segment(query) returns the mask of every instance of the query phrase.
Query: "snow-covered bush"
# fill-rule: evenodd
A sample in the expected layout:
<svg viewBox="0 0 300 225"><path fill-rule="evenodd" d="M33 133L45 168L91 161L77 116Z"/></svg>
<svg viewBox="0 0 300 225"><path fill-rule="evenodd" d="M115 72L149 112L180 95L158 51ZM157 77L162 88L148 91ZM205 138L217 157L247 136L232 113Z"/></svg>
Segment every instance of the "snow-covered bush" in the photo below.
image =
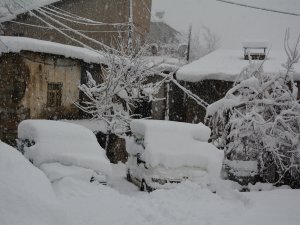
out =
<svg viewBox="0 0 300 225"><path fill-rule="evenodd" d="M146 48L142 48L138 51L128 49L120 45L120 51L116 51L113 55L108 52L104 53L105 64L102 68L102 72L101 83L97 83L90 73L87 74L88 78L87 83L79 86L79 89L83 92L87 99L82 102L76 104L80 109L89 114L95 119L99 119L106 122L108 132L119 134L128 131L130 122L133 117L138 117L142 115L134 115L134 110L138 105L144 101L152 101L154 95L158 92L160 87L163 82L157 82L151 83L147 82L149 78L154 75L146 60L143 56Z"/></svg>
<svg viewBox="0 0 300 225"><path fill-rule="evenodd" d="M225 157L228 162L227 168L230 174L236 172L236 176L243 182L239 176L239 171L234 171L232 167L233 162L249 161L258 162L250 164L258 167L256 168L248 169L250 177L256 175L263 181L278 184L287 184L300 187L300 151L299 147L300 123L300 105L297 99L298 90L293 80L293 65L299 60L299 54L297 50L297 44L293 50L288 43L288 32L285 41L285 48L288 58L287 62L283 65L284 71L277 74L269 74L263 72L263 63L250 62L250 65L243 70L238 80L224 98L209 106L207 110L207 114L210 118L209 122L212 128L213 138L225 151ZM245 174L241 177L247 177Z"/></svg>

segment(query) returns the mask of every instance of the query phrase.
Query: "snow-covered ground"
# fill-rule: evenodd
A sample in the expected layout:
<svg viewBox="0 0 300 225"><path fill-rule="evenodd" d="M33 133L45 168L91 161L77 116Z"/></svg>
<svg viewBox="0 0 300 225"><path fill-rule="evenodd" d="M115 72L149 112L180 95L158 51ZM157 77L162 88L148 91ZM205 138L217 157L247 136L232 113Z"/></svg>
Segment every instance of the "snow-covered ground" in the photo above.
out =
<svg viewBox="0 0 300 225"><path fill-rule="evenodd" d="M125 180L126 167L122 164L114 165L112 175L107 186L98 185L69 177L62 179L51 184L46 181L46 177L15 150L4 144L0 144L0 225L26 225L57 224L62 221L67 225L97 225L101 224L110 225L138 225L142 224L187 225L193 224L198 225L204 224L253 225L299 224L300 218L299 210L300 204L300 190L283 189L270 191L243 193L235 192L226 185L215 194L199 185L188 182L180 184L169 190L158 190L151 193L141 192L133 185ZM58 214L63 212L64 216Z"/></svg>
<svg viewBox="0 0 300 225"><path fill-rule="evenodd" d="M241 193L237 193L229 191L223 191L218 194L214 194L207 189L195 184L187 182L179 185L170 190L158 190L151 193L139 192L136 187L129 183L125 179L125 169L124 165L120 164L114 166L112 178L108 186L97 186L72 179L64 179L58 182L53 185L55 192L67 211L68 219L68 224L76 225L117 224L129 225L142 224L187 225L192 224L199 225L203 224L244 225L250 224L252 225L299 224L300 218L299 212L300 200L300 190L293 190L287 189L259 192Z"/></svg>

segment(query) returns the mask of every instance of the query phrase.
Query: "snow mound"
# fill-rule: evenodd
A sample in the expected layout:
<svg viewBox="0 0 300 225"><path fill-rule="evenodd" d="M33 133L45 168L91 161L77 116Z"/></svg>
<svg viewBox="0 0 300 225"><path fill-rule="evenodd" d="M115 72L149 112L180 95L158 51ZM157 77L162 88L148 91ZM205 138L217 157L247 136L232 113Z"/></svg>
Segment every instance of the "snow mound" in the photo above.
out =
<svg viewBox="0 0 300 225"><path fill-rule="evenodd" d="M43 173L36 168L15 149L7 145L0 141L0 222L1 225L18 225L22 224L39 225L50 225L57 224L55 225L64 224L65 219L61 211L62 209L57 200L49 181Z"/></svg>
<svg viewBox="0 0 300 225"><path fill-rule="evenodd" d="M170 132L178 134L187 135L191 136L194 139L200 141L206 142L210 139L211 132L210 128L206 126L202 123L196 124L191 124L179 122L170 121L156 120L133 120L130 126L131 127L131 131L135 133L135 134L139 134L144 136L147 132L154 130L155 131L167 132L170 133Z"/></svg>
<svg viewBox="0 0 300 225"><path fill-rule="evenodd" d="M210 129L202 124L191 124L167 121L143 120L134 120L131 124L131 129L134 134L142 135L144 139L145 150L142 155L147 164L151 166L151 167L162 166L166 168L193 167L198 167L207 171L212 177L218 177L220 174L224 153L208 142L207 141L210 135Z"/></svg>
<svg viewBox="0 0 300 225"><path fill-rule="evenodd" d="M94 170L109 175L111 168L110 163L107 158L104 151L98 143L96 138L92 131L79 125L58 121L36 120L25 120L19 124L18 131L18 138L22 140L27 140L36 142L30 147L24 147L25 155L35 165L39 167L45 163L60 163L64 165L70 166L72 165Z"/></svg>

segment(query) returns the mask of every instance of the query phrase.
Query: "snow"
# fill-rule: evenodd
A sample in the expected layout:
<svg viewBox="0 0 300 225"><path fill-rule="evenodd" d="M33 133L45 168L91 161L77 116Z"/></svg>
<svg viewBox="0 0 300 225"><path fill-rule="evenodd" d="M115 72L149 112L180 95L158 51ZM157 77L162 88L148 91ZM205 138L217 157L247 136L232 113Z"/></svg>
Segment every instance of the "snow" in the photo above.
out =
<svg viewBox="0 0 300 225"><path fill-rule="evenodd" d="M36 142L32 147L24 147L26 157L32 161L34 165L38 167L45 163L55 163L57 162L67 166L72 165L94 170L101 173L101 172L107 175L110 173L110 164L105 154L105 152L98 143L94 134L86 128L79 125L57 121L37 120L25 120L20 123L18 129L18 136L19 140L28 140Z"/></svg>
<svg viewBox="0 0 300 225"><path fill-rule="evenodd" d="M249 60L244 60L244 54L243 50L233 50L219 49L191 63L180 68L176 73L176 79L191 82L199 82L203 80L214 80L235 81L239 76L242 70L249 64ZM263 66L264 72L269 73L277 73L281 72L285 70L281 65L287 61L287 57L285 52L271 49L267 58ZM294 68L295 70L294 79L299 82L300 78L300 63L296 63Z"/></svg>
<svg viewBox="0 0 300 225"><path fill-rule="evenodd" d="M1 178L0 189L0 225L17 225L21 224L28 225L61 224L46 206L47 200L59 200L60 206L55 208L65 215L64 225L96 225L100 224L115 225L138 225L142 224L149 225L163 224L168 225L200 225L204 224L217 225L222 224L227 225L251 225L255 224L272 225L280 225L285 224L298 225L300 220L299 210L300 204L300 190L283 189L279 190L273 190L265 185L259 185L263 189L272 191L241 193L232 190L228 191L229 185L224 185L223 189L214 194L206 188L194 183L186 182L176 185L171 190L158 190L151 193L141 192L132 184L125 180L126 166L122 164L113 165L113 172L108 186L98 185L70 177L66 177L52 184L54 195L51 188L51 198L46 198L50 193L45 193L49 188L50 183L46 180L44 175L34 167L17 152L12 149L3 154L3 145L0 145L0 174ZM37 195L41 202L35 210L31 210L36 204ZM19 201L3 201L3 197L15 200L17 195ZM21 199L27 199L30 205L21 204ZM21 178L20 183L15 187L13 182L19 182L14 177ZM39 182L32 182L32 177L38 178ZM3 184L8 184L8 189L2 189ZM29 191L31 195L23 194L25 190ZM20 167L22 168L17 171L10 169ZM14 156L12 161L8 155ZM21 165L26 165L26 171ZM10 192L16 188L17 192ZM16 159L20 157L21 163ZM48 222L50 217L53 221ZM47 183L46 187L41 185ZM9 161L11 165L7 166Z"/></svg>
<svg viewBox="0 0 300 225"><path fill-rule="evenodd" d="M84 119L80 120L61 120L62 122L66 122L74 124L80 125L89 129L90 130L94 133L102 132L103 133L107 133L107 124L106 122L102 120L92 119Z"/></svg>
<svg viewBox="0 0 300 225"><path fill-rule="evenodd" d="M220 109L230 109L240 104L240 98L238 97L234 97L234 95L231 99L229 98L224 98L217 101L211 104L207 107L206 114L208 116L212 116Z"/></svg>
<svg viewBox="0 0 300 225"><path fill-rule="evenodd" d="M211 144L206 142L210 136L210 129L202 124L190 124L177 122L167 121L143 120L134 120L130 125L133 133L144 137L145 150L142 154L141 157L145 160L146 164L152 167L161 166L167 168L192 167L198 167L205 170L213 177L219 177L223 159L223 152L219 150Z"/></svg>
<svg viewBox="0 0 300 225"><path fill-rule="evenodd" d="M0 23L8 21L15 19L17 15L24 13L29 10L31 10L44 6L57 2L62 0L27 0L25 1L15 0L12 2L8 0L0 0ZM7 7L8 5L9 9L8 11Z"/></svg>
<svg viewBox="0 0 300 225"><path fill-rule="evenodd" d="M242 44L243 47L246 48L268 48L270 45L268 41L264 40L245 40Z"/></svg>
<svg viewBox="0 0 300 225"><path fill-rule="evenodd" d="M91 177L92 177L94 172L93 170L75 166L65 166L59 163L45 163L40 166L40 168L46 175L51 182L54 182L61 179L66 177L70 177L82 180L88 182L90 182Z"/></svg>
<svg viewBox="0 0 300 225"><path fill-rule="evenodd" d="M175 71L183 65L187 64L186 63L186 61L184 60L172 57L164 56L145 56L144 58L147 63L147 66L152 67L153 67L159 71L168 72L173 72Z"/></svg>
<svg viewBox="0 0 300 225"><path fill-rule="evenodd" d="M27 225L50 225L57 224L55 225L65 224L65 219L63 213L63 209L54 193L51 185L49 181L43 173L35 167L15 149L0 141L0 222L1 225L18 225L22 224Z"/></svg>
<svg viewBox="0 0 300 225"><path fill-rule="evenodd" d="M151 193L139 192L134 185L130 184L124 179L126 166L120 165L114 165L112 186L96 186L73 179L69 178L61 180L53 185L55 191L65 207L69 216L67 224L78 225L84 224L87 225L106 224L113 225L141 225L139 224L152 225L160 224L169 225L201 225L203 224L218 225L222 224L227 225L251 225L255 224L272 225L280 225L284 224L295 225L299 224L300 216L298 212L300 204L300 191L286 189L260 192L240 193L229 194L224 186L223 193L220 189L218 194L214 194L209 190L191 182L187 182L177 185L172 189L168 190L158 190Z"/></svg>
<svg viewBox="0 0 300 225"><path fill-rule="evenodd" d="M67 58L80 59L87 63L104 63L104 56L98 52L85 48L73 46L52 42L23 37L0 36L0 53L18 53L22 51L29 51L36 52L45 53L64 56Z"/></svg>
<svg viewBox="0 0 300 225"><path fill-rule="evenodd" d="M234 174L237 177L252 177L258 173L258 162L256 161L239 161L235 160L229 161L231 160L226 160L225 159L224 164L230 167L230 173Z"/></svg>
<svg viewBox="0 0 300 225"><path fill-rule="evenodd" d="M207 142L210 137L211 132L209 127L205 126L203 123L195 124L191 124L179 122L170 121L156 120L135 120L130 124L131 128L132 132L133 132L140 135L147 135L148 132L154 132L159 131L166 132L174 134L174 133L185 134L192 137L193 139L204 142Z"/></svg>

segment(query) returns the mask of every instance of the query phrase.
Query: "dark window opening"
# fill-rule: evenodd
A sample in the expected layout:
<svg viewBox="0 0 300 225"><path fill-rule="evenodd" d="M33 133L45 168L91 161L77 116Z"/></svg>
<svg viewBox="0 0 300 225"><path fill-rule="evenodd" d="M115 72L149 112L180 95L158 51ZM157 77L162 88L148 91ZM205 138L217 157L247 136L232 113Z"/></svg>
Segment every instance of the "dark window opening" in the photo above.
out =
<svg viewBox="0 0 300 225"><path fill-rule="evenodd" d="M62 90L63 84L61 83L48 83L47 98L47 107L60 107L62 103Z"/></svg>

